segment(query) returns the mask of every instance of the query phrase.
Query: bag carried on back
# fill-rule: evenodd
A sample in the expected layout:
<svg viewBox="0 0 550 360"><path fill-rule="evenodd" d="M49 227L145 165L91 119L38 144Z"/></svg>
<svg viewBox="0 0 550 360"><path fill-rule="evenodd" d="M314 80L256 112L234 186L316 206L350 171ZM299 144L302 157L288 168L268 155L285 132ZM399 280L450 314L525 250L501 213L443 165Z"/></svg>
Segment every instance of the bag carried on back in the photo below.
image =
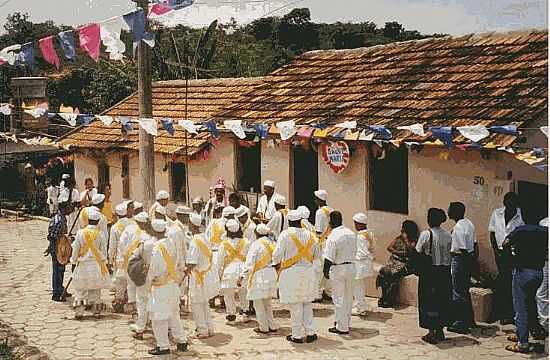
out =
<svg viewBox="0 0 550 360"><path fill-rule="evenodd" d="M140 246L142 251L136 252L129 258L128 264L127 273L129 277L134 283L137 287L145 285L148 271L148 267L143 256L143 242Z"/></svg>

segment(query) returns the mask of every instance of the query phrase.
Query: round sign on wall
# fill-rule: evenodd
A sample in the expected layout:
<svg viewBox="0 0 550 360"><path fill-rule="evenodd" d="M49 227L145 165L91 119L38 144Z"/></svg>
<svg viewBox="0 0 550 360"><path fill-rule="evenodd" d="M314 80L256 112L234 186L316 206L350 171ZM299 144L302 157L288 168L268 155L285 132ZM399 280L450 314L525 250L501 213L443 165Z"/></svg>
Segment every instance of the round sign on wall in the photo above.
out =
<svg viewBox="0 0 550 360"><path fill-rule="evenodd" d="M324 161L336 174L340 173L349 165L350 157L350 151L348 146L346 142L342 141L336 142L329 142L321 144L321 154Z"/></svg>

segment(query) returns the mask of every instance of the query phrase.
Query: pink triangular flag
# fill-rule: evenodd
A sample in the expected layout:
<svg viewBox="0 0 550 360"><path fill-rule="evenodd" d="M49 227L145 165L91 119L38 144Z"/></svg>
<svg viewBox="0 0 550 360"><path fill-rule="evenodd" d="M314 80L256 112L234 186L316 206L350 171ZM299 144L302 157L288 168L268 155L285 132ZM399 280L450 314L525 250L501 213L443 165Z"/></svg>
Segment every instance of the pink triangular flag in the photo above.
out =
<svg viewBox="0 0 550 360"><path fill-rule="evenodd" d="M151 17L151 15L157 16L161 16L173 10L172 8L166 5L157 3L151 6L149 12L149 17Z"/></svg>
<svg viewBox="0 0 550 360"><path fill-rule="evenodd" d="M57 70L59 70L60 64L60 60L55 50L53 42L53 36L49 36L39 40L39 46L41 50L44 60L49 63L56 66Z"/></svg>
<svg viewBox="0 0 550 360"><path fill-rule="evenodd" d="M101 42L100 28L99 24L91 24L80 28L79 33L80 47L88 53L92 59L97 62L99 60L100 52L100 40Z"/></svg>

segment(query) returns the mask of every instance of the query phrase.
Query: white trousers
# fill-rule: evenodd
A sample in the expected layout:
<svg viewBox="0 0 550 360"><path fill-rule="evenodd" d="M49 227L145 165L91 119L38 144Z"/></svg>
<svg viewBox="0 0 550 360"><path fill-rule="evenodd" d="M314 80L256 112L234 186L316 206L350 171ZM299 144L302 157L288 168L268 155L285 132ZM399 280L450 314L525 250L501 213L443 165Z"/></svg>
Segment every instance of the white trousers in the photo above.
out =
<svg viewBox="0 0 550 360"><path fill-rule="evenodd" d="M239 296L239 305L242 310L248 310L248 301L246 297L246 288L243 287L239 288L225 288L220 290L224 298L226 309L226 315L237 315L236 305L236 301L235 297L237 291Z"/></svg>
<svg viewBox="0 0 550 360"><path fill-rule="evenodd" d="M207 334L213 335L215 331L208 303L192 303L192 312L198 334L203 335L209 335Z"/></svg>
<svg viewBox="0 0 550 360"><path fill-rule="evenodd" d="M148 288L148 284L136 288L136 304L138 316L135 324L138 332L142 332L145 330L148 319L148 315L147 306L149 295Z"/></svg>
<svg viewBox="0 0 550 360"><path fill-rule="evenodd" d="M163 350L169 349L170 345L168 333L169 329L172 335L172 336L177 343L187 343L187 337L184 330L180 320L179 313L175 312L166 320L152 320L152 325L153 331L158 347Z"/></svg>
<svg viewBox="0 0 550 360"><path fill-rule="evenodd" d="M368 308L365 295L366 289L366 279L362 278L364 279L355 279L355 283L353 296L354 296L356 304L356 307L359 312L363 312L368 310Z"/></svg>
<svg viewBox="0 0 550 360"><path fill-rule="evenodd" d="M127 291L128 299L128 303L135 303L136 301L136 286L133 282L129 277L130 276L126 275Z"/></svg>
<svg viewBox="0 0 550 360"><path fill-rule="evenodd" d="M125 291L127 290L128 284L127 280L126 275L122 276L118 275L114 277L113 284L115 288L115 300L123 299Z"/></svg>
<svg viewBox="0 0 550 360"><path fill-rule="evenodd" d="M323 290L327 295L331 296L331 287L330 283L324 276L322 270L321 272L317 272L315 273L316 277L316 288L317 286L316 298L318 299L322 298Z"/></svg>
<svg viewBox="0 0 550 360"><path fill-rule="evenodd" d="M332 297L335 308L335 314L336 328L340 331L349 331L353 300L353 296L355 281L354 277L355 275L355 270L353 264L348 264L346 265L341 265L333 266L330 271L330 275L332 286Z"/></svg>
<svg viewBox="0 0 550 360"><path fill-rule="evenodd" d="M97 309L97 306L101 305L101 290L74 290L74 298L73 305L76 316L82 316L85 310L85 306L92 305ZM98 312L96 309L94 312Z"/></svg>
<svg viewBox="0 0 550 360"><path fill-rule="evenodd" d="M313 309L312 304L308 302L309 303L297 303L289 304L291 321L292 327L292 337L296 339L302 339L304 335L304 331L306 336L314 335L317 332L314 326Z"/></svg>
<svg viewBox="0 0 550 360"><path fill-rule="evenodd" d="M259 329L263 332L266 332L270 330L276 330L279 326L275 322L273 317L273 313L271 303L271 299L267 298L268 299L263 299L253 300L253 303L256 314L256 321L257 319Z"/></svg>

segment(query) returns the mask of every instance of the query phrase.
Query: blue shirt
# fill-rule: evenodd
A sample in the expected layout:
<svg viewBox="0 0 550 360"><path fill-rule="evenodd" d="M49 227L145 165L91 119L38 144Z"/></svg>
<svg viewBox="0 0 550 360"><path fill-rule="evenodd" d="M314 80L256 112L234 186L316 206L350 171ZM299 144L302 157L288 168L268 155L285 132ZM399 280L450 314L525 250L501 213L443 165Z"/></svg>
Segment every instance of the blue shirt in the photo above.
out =
<svg viewBox="0 0 550 360"><path fill-rule="evenodd" d="M55 254L57 242L60 236L65 233L66 229L66 217L59 210L54 217L50 221L48 228L48 234L47 238L49 242L50 246L50 253L54 256Z"/></svg>

